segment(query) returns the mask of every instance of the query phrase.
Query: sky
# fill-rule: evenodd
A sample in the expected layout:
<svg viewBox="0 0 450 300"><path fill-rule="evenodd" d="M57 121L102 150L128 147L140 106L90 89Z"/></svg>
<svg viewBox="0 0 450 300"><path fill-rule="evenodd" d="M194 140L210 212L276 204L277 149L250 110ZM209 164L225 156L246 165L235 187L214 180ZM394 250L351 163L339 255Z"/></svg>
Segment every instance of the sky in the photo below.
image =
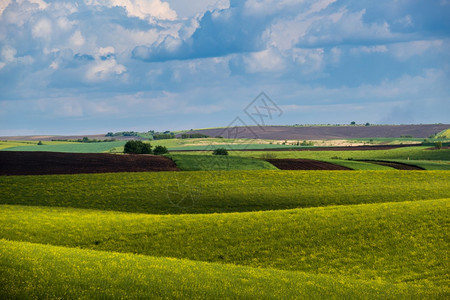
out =
<svg viewBox="0 0 450 300"><path fill-rule="evenodd" d="M357 123L388 124L450 123L450 0L240 0L86 0L64 1L42 0L0 0L0 135L91 134L122 131L175 130L227 126L237 118L247 125L258 123L245 108L263 108L258 95L264 92L270 105L277 107L272 112L266 109L264 124L284 125L301 124L348 124L353 121Z"/></svg>

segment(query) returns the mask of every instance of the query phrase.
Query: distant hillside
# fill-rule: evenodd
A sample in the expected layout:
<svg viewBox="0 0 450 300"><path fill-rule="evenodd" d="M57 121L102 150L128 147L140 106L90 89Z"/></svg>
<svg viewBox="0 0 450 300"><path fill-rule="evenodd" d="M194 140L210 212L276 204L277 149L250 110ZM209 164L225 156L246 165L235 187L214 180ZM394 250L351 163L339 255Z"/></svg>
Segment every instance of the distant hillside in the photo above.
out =
<svg viewBox="0 0 450 300"><path fill-rule="evenodd" d="M248 138L253 139L258 138L262 139L285 140L311 140L334 139L378 138L398 138L407 136L417 138L427 138L438 133L450 128L450 124L427 124L423 125L381 125L363 126L359 125L347 126L304 126L300 127L286 126L264 126L260 127L254 126L249 127L204 129L189 131L189 133L199 133L214 137L220 136L226 138Z"/></svg>
<svg viewBox="0 0 450 300"><path fill-rule="evenodd" d="M63 140L77 140L86 137L92 140L96 139L97 140L114 139L119 141L130 140L140 139L145 140L144 138L131 136L122 136L106 137L106 132L105 134L87 135L72 135L68 136L52 135L27 136L12 136L0 137L0 140L7 140L12 141L17 140L22 141L20 140L31 141L42 141Z"/></svg>
<svg viewBox="0 0 450 300"><path fill-rule="evenodd" d="M322 126L260 126L225 128L199 129L184 132L187 134L193 134L197 133L212 137L235 138L264 139L275 140L315 140L338 139L377 138L398 138L402 137L425 138L441 133L441 137L446 129L450 129L450 124L423 124L421 125L378 125L364 126L360 125ZM92 139L102 140L106 139L127 140L134 139L149 140L145 137L135 136L122 136L106 137L106 134L89 135L53 136L49 135L31 136L16 136L0 137L0 140L23 140L32 141L71 140L81 139L85 137ZM181 134L177 134L176 137L181 137Z"/></svg>

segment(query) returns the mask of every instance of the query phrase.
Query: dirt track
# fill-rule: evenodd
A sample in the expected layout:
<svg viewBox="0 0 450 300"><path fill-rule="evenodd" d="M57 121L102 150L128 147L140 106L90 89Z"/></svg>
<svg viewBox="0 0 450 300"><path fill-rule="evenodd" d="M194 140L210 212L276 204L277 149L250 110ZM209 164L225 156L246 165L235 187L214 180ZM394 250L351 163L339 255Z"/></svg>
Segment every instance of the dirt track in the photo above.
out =
<svg viewBox="0 0 450 300"><path fill-rule="evenodd" d="M312 160L304 159L270 159L266 160L278 168L282 170L350 170L352 169L341 166L321 161Z"/></svg>
<svg viewBox="0 0 450 300"><path fill-rule="evenodd" d="M173 161L165 157L150 155L127 155L68 153L48 152L26 152L0 151L0 175L37 175L60 174L97 173L120 172L137 172L160 171L177 171L179 170Z"/></svg>

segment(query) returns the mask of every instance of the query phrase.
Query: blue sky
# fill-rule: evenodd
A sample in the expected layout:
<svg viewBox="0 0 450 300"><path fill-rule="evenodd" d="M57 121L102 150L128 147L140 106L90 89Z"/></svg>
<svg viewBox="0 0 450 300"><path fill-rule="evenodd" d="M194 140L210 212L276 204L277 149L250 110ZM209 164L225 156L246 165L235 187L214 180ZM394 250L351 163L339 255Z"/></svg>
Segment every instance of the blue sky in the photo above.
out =
<svg viewBox="0 0 450 300"><path fill-rule="evenodd" d="M225 126L237 117L245 118L244 108L263 90L284 112L267 123L275 124L372 123L397 124L450 122L450 0L382 0L378 1L302 0L101 0L54 1L50 0L1 0L0 5L0 135L59 134L84 134L126 130L171 130Z"/></svg>

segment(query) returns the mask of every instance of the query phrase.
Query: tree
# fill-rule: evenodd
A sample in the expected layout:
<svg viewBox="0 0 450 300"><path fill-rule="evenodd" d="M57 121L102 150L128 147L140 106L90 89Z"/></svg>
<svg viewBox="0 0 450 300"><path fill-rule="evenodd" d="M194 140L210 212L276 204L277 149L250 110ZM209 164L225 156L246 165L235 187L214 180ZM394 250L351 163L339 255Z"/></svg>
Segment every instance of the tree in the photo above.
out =
<svg viewBox="0 0 450 300"><path fill-rule="evenodd" d="M366 126L370 126L370 123L368 122L364 125Z"/></svg>
<svg viewBox="0 0 450 300"><path fill-rule="evenodd" d="M43 141L40 141L36 144L39 145L45 145L41 142Z"/></svg>
<svg viewBox="0 0 450 300"><path fill-rule="evenodd" d="M435 143L435 148L439 150L442 148L442 142L438 141Z"/></svg>
<svg viewBox="0 0 450 300"><path fill-rule="evenodd" d="M215 149L213 152L213 155L228 155L228 151L224 148L217 148L219 149Z"/></svg>
<svg viewBox="0 0 450 300"><path fill-rule="evenodd" d="M356 123L357 122L353 121L349 124L354 125L356 125Z"/></svg>
<svg viewBox="0 0 450 300"><path fill-rule="evenodd" d="M127 142L124 147L124 153L133 154L152 154L151 145L148 143L144 143L141 141L135 140L131 140Z"/></svg>
<svg viewBox="0 0 450 300"><path fill-rule="evenodd" d="M153 151L153 154L158 155L166 154L170 152L168 150L165 146L161 146L159 145L155 147Z"/></svg>

